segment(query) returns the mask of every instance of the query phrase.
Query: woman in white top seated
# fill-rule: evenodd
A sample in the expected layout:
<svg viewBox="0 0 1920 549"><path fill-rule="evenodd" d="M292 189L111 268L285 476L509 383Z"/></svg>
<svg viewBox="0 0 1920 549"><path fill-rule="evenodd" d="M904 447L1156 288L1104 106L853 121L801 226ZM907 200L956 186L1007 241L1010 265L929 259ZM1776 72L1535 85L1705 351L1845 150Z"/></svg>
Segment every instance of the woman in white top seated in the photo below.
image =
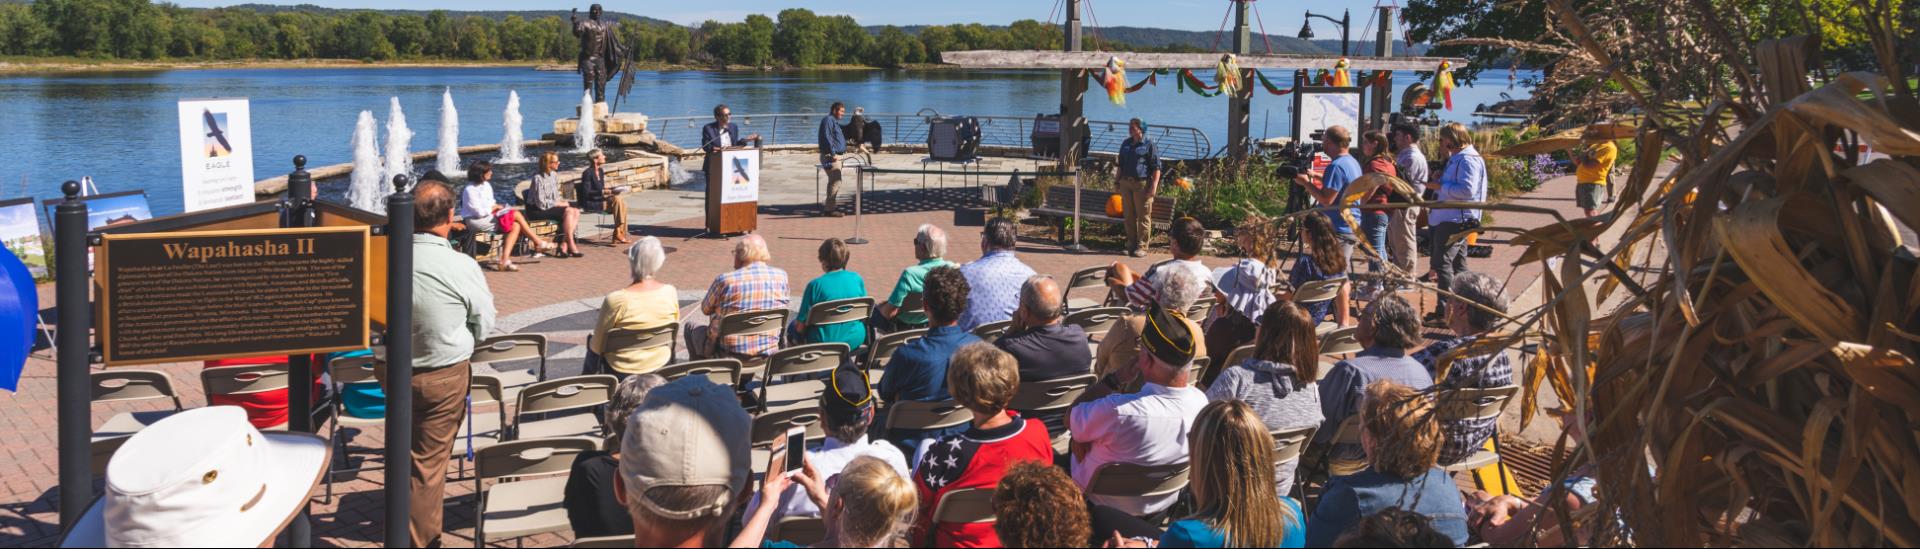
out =
<svg viewBox="0 0 1920 549"><path fill-rule="evenodd" d="M524 235L542 252L551 250L553 245L532 232L525 218L515 210L496 203L490 180L492 176L492 163L480 160L468 168L468 183L461 191L461 204L458 212L472 232L492 232L505 234L504 245L495 266L496 271L516 271L520 270L511 261L511 253L520 237Z"/></svg>

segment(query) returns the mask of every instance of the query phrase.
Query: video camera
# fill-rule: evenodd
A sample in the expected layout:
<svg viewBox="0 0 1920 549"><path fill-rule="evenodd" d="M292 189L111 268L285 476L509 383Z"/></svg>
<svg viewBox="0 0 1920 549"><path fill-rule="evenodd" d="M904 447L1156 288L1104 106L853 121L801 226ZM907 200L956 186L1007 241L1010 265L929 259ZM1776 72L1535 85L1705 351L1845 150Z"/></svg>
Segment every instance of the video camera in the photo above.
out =
<svg viewBox="0 0 1920 549"><path fill-rule="evenodd" d="M1312 167L1314 157L1324 151L1323 139L1325 134L1324 130L1316 130L1309 135L1310 140L1303 142L1297 141L1289 143L1275 152L1275 158L1281 163L1276 169L1276 176L1284 180L1291 181L1300 174L1309 172Z"/></svg>
<svg viewBox="0 0 1920 549"><path fill-rule="evenodd" d="M1422 83L1415 83L1407 88L1403 93L1399 112L1391 113L1389 120L1389 127L1400 124L1406 124L1436 128L1443 124L1437 113L1437 107L1430 99L1423 104L1418 102L1420 97L1428 94L1426 85Z"/></svg>

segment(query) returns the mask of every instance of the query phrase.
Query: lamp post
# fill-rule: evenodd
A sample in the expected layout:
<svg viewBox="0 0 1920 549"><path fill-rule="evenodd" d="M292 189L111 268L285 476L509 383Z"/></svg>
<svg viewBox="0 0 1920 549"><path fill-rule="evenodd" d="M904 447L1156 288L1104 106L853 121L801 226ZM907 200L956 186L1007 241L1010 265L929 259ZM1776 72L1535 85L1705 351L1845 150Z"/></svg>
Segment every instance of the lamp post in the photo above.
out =
<svg viewBox="0 0 1920 549"><path fill-rule="evenodd" d="M1312 17L1323 19L1339 26L1342 32L1341 37L1342 57L1350 56L1350 10L1345 10L1341 19L1335 19L1330 16L1315 14L1310 11L1306 12L1306 19L1298 36L1301 40L1310 40L1315 37L1310 25Z"/></svg>

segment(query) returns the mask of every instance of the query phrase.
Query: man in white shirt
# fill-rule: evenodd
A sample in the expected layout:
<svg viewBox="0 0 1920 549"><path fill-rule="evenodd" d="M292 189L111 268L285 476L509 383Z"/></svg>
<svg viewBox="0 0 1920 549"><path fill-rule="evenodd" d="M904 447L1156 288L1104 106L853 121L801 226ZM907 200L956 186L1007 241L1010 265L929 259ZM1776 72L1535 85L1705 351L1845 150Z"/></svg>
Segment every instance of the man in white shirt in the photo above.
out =
<svg viewBox="0 0 1920 549"><path fill-rule="evenodd" d="M1409 123L1401 123L1393 126L1391 138L1393 145L1398 152L1396 156L1396 169L1401 178L1417 188L1423 188L1430 178L1428 160L1420 148L1421 131L1419 126ZM1405 273L1413 273L1415 268L1419 209L1415 207L1390 210L1388 249L1394 264Z"/></svg>
<svg viewBox="0 0 1920 549"><path fill-rule="evenodd" d="M1187 461L1189 455L1188 434L1199 412L1209 403L1205 393L1192 386L1188 368L1195 357L1200 335L1171 313L1156 304L1146 314L1146 324L1141 333L1138 366L1146 382L1138 393L1112 395L1075 406L1068 416L1072 437L1072 477L1084 489L1089 487L1098 469L1107 464L1162 465ZM1177 494L1153 497L1088 495L1091 502L1138 516L1150 515L1163 511L1177 499Z"/></svg>
<svg viewBox="0 0 1920 549"><path fill-rule="evenodd" d="M870 456L880 459L892 467L904 478L910 478L910 470L901 451L887 441L868 441L867 432L875 416L875 399L871 396L869 379L860 369L844 366L833 370L820 399L821 422L828 436L820 448L806 452L805 458L821 476L823 482L840 472L857 457ZM782 494L773 521L787 516L818 517L822 513L799 484L795 484ZM762 502L757 492L747 504L746 512L749 517Z"/></svg>

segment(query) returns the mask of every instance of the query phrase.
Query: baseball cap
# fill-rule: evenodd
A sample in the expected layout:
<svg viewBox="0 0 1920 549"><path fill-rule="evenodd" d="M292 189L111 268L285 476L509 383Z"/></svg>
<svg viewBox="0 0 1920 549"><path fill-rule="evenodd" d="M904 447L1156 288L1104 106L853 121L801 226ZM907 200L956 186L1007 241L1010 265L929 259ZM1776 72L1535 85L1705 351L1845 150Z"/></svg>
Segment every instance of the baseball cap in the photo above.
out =
<svg viewBox="0 0 1920 549"><path fill-rule="evenodd" d="M1147 324L1143 327L1139 341L1142 348L1157 359L1167 364L1183 366L1191 363L1195 356L1196 349L1194 335L1188 324L1156 303L1147 313Z"/></svg>
<svg viewBox="0 0 1920 549"><path fill-rule="evenodd" d="M749 478L749 455L751 419L738 401L732 388L714 383L706 376L687 376L651 390L644 401L631 417L622 444L619 466L631 500L658 516L672 520L690 520L718 516L728 511L731 496L741 492ZM690 509L667 508L647 496L647 490L658 487L685 487L689 486L727 486L729 492L710 504Z"/></svg>
<svg viewBox="0 0 1920 549"><path fill-rule="evenodd" d="M863 413L874 407L869 378L865 373L857 368L844 365L833 370L826 382L826 389L821 396L821 408L824 415L836 425L846 425L858 421Z"/></svg>

